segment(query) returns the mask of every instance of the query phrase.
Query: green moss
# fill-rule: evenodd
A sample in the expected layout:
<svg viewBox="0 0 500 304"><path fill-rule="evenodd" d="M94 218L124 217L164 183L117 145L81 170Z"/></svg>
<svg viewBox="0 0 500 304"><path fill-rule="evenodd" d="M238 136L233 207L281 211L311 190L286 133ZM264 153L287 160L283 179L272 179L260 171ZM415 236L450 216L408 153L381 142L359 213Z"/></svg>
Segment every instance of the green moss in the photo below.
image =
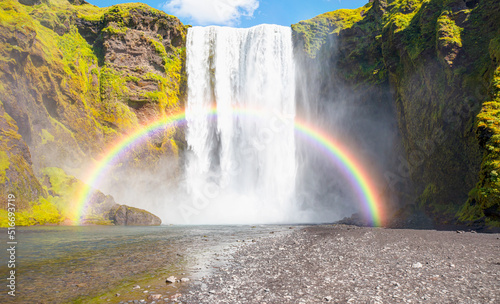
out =
<svg viewBox="0 0 500 304"><path fill-rule="evenodd" d="M73 219L74 209L75 195L83 185L80 181L73 177L66 174L63 169L54 167L47 167L42 170L43 177L47 179L48 185L47 190L51 195L50 200L52 203L58 210L63 218L69 219Z"/></svg>
<svg viewBox="0 0 500 304"><path fill-rule="evenodd" d="M63 169L55 167L49 167L42 169L42 174L48 178L50 186L48 189L59 196L67 197L71 197L75 192L76 188L80 185L78 180L76 178L69 176L65 173Z"/></svg>
<svg viewBox="0 0 500 304"><path fill-rule="evenodd" d="M87 225L114 225L113 221L110 220L103 215L101 214L98 215L94 214L89 214L91 215L87 215L84 220L86 226Z"/></svg>
<svg viewBox="0 0 500 304"><path fill-rule="evenodd" d="M110 35L122 35L126 34L127 30L127 28L123 26L116 26L112 24L113 25L111 25L107 27L102 30L102 33L106 33Z"/></svg>
<svg viewBox="0 0 500 304"><path fill-rule="evenodd" d="M55 167L47 167L42 170L43 178L47 180L47 190L53 196L49 196L49 200L57 209L60 214L62 219L66 219L73 220L75 217L75 212L81 207L76 205L77 201L77 197L84 185L81 181L72 176L66 174L66 173L63 169ZM112 225L111 221L107 218L106 214L100 213L96 213L94 206L89 206L88 214L82 220L85 224L100 225ZM99 205L95 208L99 209ZM105 196L101 194L103 198Z"/></svg>
<svg viewBox="0 0 500 304"><path fill-rule="evenodd" d="M323 14L309 20L301 21L297 24L293 24L292 27L294 34L297 34L304 43L304 50L311 58L315 58L321 47L326 43L328 35L334 34L338 34L340 30L352 27L356 23L363 19L362 12L363 12L371 7L371 3L369 3L363 7L356 9L343 9Z"/></svg>
<svg viewBox="0 0 500 304"><path fill-rule="evenodd" d="M34 202L30 203L30 208L16 211L15 220L16 226L30 226L35 225L56 224L61 223L63 219L57 207L51 202L52 196L47 199L42 197L39 198L38 202ZM8 214L7 210L0 209L0 227L8 227Z"/></svg>
<svg viewBox="0 0 500 304"><path fill-rule="evenodd" d="M468 8L451 0L376 0L358 17L353 14L352 22L340 27L328 26L324 15L293 25L294 37L298 51L304 54L304 62L319 64L321 87L329 87L332 78L337 79L356 94L360 94L363 101L384 103L385 96L366 98L362 95L372 92L376 94L387 84L394 93L394 105L406 155L424 150L423 162L410 166L410 178L418 189L424 189L419 196L410 195L419 202L421 207L437 221L452 221L456 215L462 220L473 221L486 217L485 222L498 222L497 215L500 210L500 99L500 79L498 69L500 58L500 12L497 0L482 0L473 8ZM434 147L432 152L419 148L421 142L431 141ZM475 190L470 192L468 204L464 205L469 191L477 183ZM438 140L433 139L438 132L445 134ZM347 12L330 13L342 15ZM484 151L481 159L481 147Z"/></svg>
<svg viewBox="0 0 500 304"><path fill-rule="evenodd" d="M54 136L47 131L46 129L42 129L41 135L42 137L42 144L47 144L49 142L54 142Z"/></svg>
<svg viewBox="0 0 500 304"><path fill-rule="evenodd" d="M0 183L5 183L7 180L6 171L9 167L10 166L10 162L7 153L4 151L0 151Z"/></svg>
<svg viewBox="0 0 500 304"><path fill-rule="evenodd" d="M420 205L423 206L428 205L434 203L434 199L435 195L439 192L438 187L434 184L428 184L424 190L420 197Z"/></svg>
<svg viewBox="0 0 500 304"><path fill-rule="evenodd" d="M100 75L100 88L101 102L98 109L93 110L94 117L99 121L103 122L114 128L125 131L137 126L137 118L128 106L123 103L126 96L128 95L129 91L128 87L126 86L127 78L122 72L118 72L108 66L104 66L101 70Z"/></svg>
<svg viewBox="0 0 500 304"><path fill-rule="evenodd" d="M61 163L73 162L71 167L84 159L96 157L109 142L139 126L139 109L129 107L129 99L144 94L146 101L156 105L158 114L180 109L179 101L181 82L185 81L183 67L186 49L174 47L159 34L153 34L156 43L151 43L151 47L159 54L163 61L164 70L151 75L144 76L149 67L118 67L104 57L106 39L118 39L109 35L126 35L131 30L136 30L135 21L145 15L162 29L177 25L182 39L185 34L183 26L172 16L143 4L126 4L105 8L99 8L89 4L73 5L65 0L44 0L40 5L26 6L14 0L0 1L0 96L11 106L15 104L13 92L19 84L28 84L21 90L26 91L40 109L29 114L30 121L42 121L40 129L32 131L30 150L34 163L41 167L54 165L53 159L61 159ZM38 213L36 205L27 205L33 201L40 205L47 204L37 198L40 193L65 216L71 213L70 197L78 183L71 178L63 179L63 172L41 173L47 178L51 174L53 184L57 185L57 175L64 181L66 189L59 189L55 186L47 186L45 192L38 182L29 163L20 155L9 154L10 149L18 149L17 141L23 141L15 123L9 115L2 112L2 117L11 128L2 128L0 150L5 152L10 163L9 170L0 170L0 181L10 182L6 176L17 176L5 187L27 197L23 209ZM91 28L93 24L97 30L90 43L82 35L81 28L82 24L79 19L84 19ZM128 89L145 78L152 79L158 84L158 90L149 92L150 87ZM163 150L148 145L143 154L161 155ZM34 180L40 189L32 187ZM16 73L8 72L15 67Z"/></svg>
<svg viewBox="0 0 500 304"><path fill-rule="evenodd" d="M139 83L141 79L135 76L129 75L126 77L126 81L131 81L135 83L136 84L138 84Z"/></svg>
<svg viewBox="0 0 500 304"><path fill-rule="evenodd" d="M128 24L130 17L131 13L140 12L138 11L147 12L152 16L155 17L165 16L170 17L174 16L169 15L164 12L154 8L142 3L124 3L105 8L101 8L91 5L80 5L77 11L79 18L89 21L94 22L105 20L109 22L116 22L120 25Z"/></svg>
<svg viewBox="0 0 500 304"><path fill-rule="evenodd" d="M35 222L29 224L37 224L42 225L50 223L54 224L55 223L60 223L63 219L57 207L49 200L53 197L48 196L50 197L47 199L40 197L38 202L32 204L32 208L30 213L30 220Z"/></svg>
<svg viewBox="0 0 500 304"><path fill-rule="evenodd" d="M489 48L489 52L492 60L497 61L495 62L500 62L500 36L494 38L490 41ZM495 85L499 87L500 87L500 80L497 76L497 78L493 80L497 82Z"/></svg>
<svg viewBox="0 0 500 304"><path fill-rule="evenodd" d="M444 11L441 16L437 20L437 33L438 37L437 39L438 47L446 47L452 45L459 46L457 47L462 47L461 33L463 29L457 26L454 20L450 19L450 11Z"/></svg>
<svg viewBox="0 0 500 304"><path fill-rule="evenodd" d="M477 131L479 140L484 149L483 158L479 175L479 181L476 186L469 194L469 199L457 215L461 221L470 221L477 220L485 216L484 210L489 209L496 210L496 214L500 214L500 180L499 176L500 168L500 67L499 65L493 75L490 85L490 95L493 100L483 103L481 111L477 116ZM497 47L494 42L490 44L490 54L494 57L498 51ZM493 218L489 220L495 221Z"/></svg>
<svg viewBox="0 0 500 304"><path fill-rule="evenodd" d="M104 100L117 100L123 97L128 91L126 85L126 80L121 73L116 71L108 66L104 66L101 70L100 77L100 84L101 98Z"/></svg>
<svg viewBox="0 0 500 304"><path fill-rule="evenodd" d="M168 53L162 43L153 39L149 39L150 43L154 48L156 53L162 58L162 62L164 66L165 77L154 73L147 73L144 77L144 79L153 80L157 81L159 85L159 91L149 92L144 95L147 98L159 104L161 111L166 109L173 110L180 110L179 97L181 93L179 84L185 81L182 69L183 67L183 61L185 58L185 47L178 48L172 53Z"/></svg>
<svg viewBox="0 0 500 304"><path fill-rule="evenodd" d="M444 204L438 199L441 191L436 184L428 184L422 193L419 198L419 207L421 210L425 210L427 214L431 215L435 218L441 217L441 221L451 221L457 211L458 206L451 204Z"/></svg>

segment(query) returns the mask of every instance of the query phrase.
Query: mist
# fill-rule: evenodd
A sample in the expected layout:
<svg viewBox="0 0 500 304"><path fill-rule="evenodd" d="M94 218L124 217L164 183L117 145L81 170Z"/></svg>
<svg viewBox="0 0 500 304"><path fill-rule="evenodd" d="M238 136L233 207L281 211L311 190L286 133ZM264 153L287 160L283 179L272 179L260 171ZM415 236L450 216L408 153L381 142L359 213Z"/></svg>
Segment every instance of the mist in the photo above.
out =
<svg viewBox="0 0 500 304"><path fill-rule="evenodd" d="M368 89L343 82L335 70L336 56L335 40L327 46L334 52L312 59L297 50L296 44L291 64L286 62L285 56L280 63L264 46L255 43L270 33L288 28L268 26L249 29L207 28L190 29L188 37L188 91L186 132L187 150L182 153L178 161L164 155L153 170L145 168L115 170L100 189L116 198L116 202L148 210L161 218L164 224L266 224L334 222L358 213L368 220L370 216L350 181L318 144L294 131L293 121L294 117L323 132L340 143L363 165L382 194L386 195L387 185L383 175L394 166L398 136L392 100L388 87L383 87L374 95ZM231 114L230 109L235 106L268 109L255 117ZM281 48L291 42L279 36L272 48ZM216 117L206 118L206 110L217 105L218 113ZM283 123L283 127L273 130L273 122L278 117ZM288 71L293 78L284 78ZM249 67L260 63L260 67Z"/></svg>

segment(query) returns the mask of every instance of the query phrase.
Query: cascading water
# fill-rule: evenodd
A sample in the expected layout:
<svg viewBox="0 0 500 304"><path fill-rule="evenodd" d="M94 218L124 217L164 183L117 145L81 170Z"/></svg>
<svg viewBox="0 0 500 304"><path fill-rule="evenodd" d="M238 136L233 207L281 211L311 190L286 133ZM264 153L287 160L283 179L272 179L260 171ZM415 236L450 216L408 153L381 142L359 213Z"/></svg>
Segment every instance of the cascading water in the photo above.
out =
<svg viewBox="0 0 500 304"><path fill-rule="evenodd" d="M296 214L294 208L296 168L294 130L295 102L295 72L290 28L276 25L262 25L247 29L241 29L221 27L193 27L188 30L187 44L188 99L186 108L187 130L187 141L190 152L186 166L186 184L193 205L197 212L189 219L189 223L219 224L276 223L293 221ZM215 115L207 115L214 106L217 110Z"/></svg>

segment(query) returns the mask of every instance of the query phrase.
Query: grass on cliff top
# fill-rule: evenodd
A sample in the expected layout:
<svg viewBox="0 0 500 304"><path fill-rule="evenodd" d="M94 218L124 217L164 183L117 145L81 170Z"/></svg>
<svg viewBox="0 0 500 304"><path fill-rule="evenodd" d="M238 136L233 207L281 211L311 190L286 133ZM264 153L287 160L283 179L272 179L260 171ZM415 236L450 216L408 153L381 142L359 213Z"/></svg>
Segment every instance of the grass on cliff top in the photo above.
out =
<svg viewBox="0 0 500 304"><path fill-rule="evenodd" d="M424 5L432 1L430 0L397 0L399 1L394 1L388 5L388 13L384 14L382 18L384 27L392 27L395 33L405 29L410 25L415 16Z"/></svg>
<svg viewBox="0 0 500 304"><path fill-rule="evenodd" d="M298 23L292 25L293 31L299 34L299 35L304 41L304 50L311 58L315 58L317 53L326 41L328 35L337 34L343 29L349 28L363 19L364 13L372 6L371 2L362 7L357 9L342 9L335 11L325 13L308 20L301 21Z"/></svg>
<svg viewBox="0 0 500 304"><path fill-rule="evenodd" d="M78 15L79 17L88 21L100 21L104 19L111 21L115 20L119 22L123 22L123 20L127 20L130 16L130 11L138 11L149 12L153 16L159 17L164 16L171 18L178 18L162 11L151 7L145 4L136 2L137 3L127 3L119 4L108 7L101 8L90 4L85 4L78 7Z"/></svg>

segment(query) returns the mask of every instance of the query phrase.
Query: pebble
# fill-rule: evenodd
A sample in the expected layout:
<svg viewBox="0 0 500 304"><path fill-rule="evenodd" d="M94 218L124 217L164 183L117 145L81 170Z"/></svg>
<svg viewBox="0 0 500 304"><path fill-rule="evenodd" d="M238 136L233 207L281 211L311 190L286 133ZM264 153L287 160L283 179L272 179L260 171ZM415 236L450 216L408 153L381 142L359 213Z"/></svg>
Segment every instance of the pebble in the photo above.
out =
<svg viewBox="0 0 500 304"><path fill-rule="evenodd" d="M161 294L152 294L148 296L148 299L151 300L160 300L162 296Z"/></svg>
<svg viewBox="0 0 500 304"><path fill-rule="evenodd" d="M181 278L180 281L184 283L187 282L191 281L190 280L189 278Z"/></svg>
<svg viewBox="0 0 500 304"><path fill-rule="evenodd" d="M176 300L183 295L179 293L178 293L176 294L175 294L171 296L170 295L170 299L175 301Z"/></svg>
<svg viewBox="0 0 500 304"><path fill-rule="evenodd" d="M286 303L308 303L325 302L334 303L338 300L344 303L418 303L445 298L452 303L469 302L481 291L481 303L495 303L495 266L489 266L498 260L497 247L491 246L491 241L499 237L481 234L458 234L452 231L419 231L366 228L349 229L341 227L312 227L306 232L299 231L259 238L257 244L242 246L228 254L231 267L221 267L208 274L203 273L204 280L188 286L189 290L182 298L183 303ZM212 263L204 268L209 269L220 264L211 258ZM479 289L470 286L470 282L478 282ZM253 239L247 237L247 243ZM468 242L462 241L465 236ZM451 265L461 265L455 268Z"/></svg>
<svg viewBox="0 0 500 304"><path fill-rule="evenodd" d="M175 276L171 276L166 279L166 283L170 283L168 284L174 283L178 280L177 279Z"/></svg>

